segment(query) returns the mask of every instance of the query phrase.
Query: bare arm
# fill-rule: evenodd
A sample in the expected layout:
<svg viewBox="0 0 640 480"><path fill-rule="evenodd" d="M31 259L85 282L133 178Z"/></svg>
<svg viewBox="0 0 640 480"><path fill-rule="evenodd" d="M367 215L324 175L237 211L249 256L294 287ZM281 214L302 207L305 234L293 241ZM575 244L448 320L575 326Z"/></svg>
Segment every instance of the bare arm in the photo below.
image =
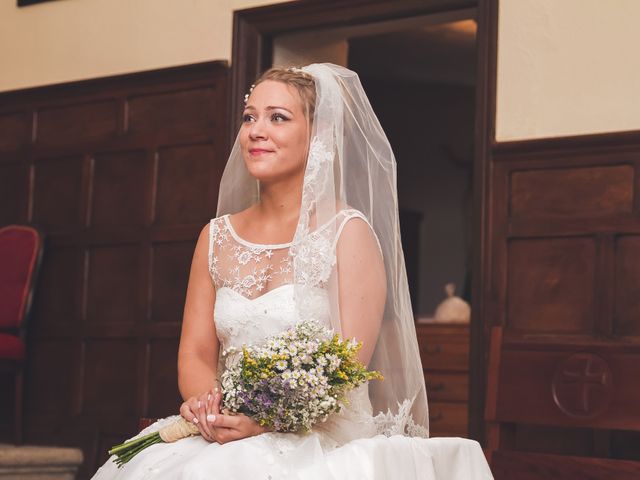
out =
<svg viewBox="0 0 640 480"><path fill-rule="evenodd" d="M266 430L250 418L240 414L231 417L220 412L221 392L215 389L219 346L213 315L215 300L215 290L208 269L209 225L200 232L192 262L183 317L183 322L178 357L178 380L180 392L184 400L179 413L186 419L197 425L201 435L208 441L222 443L262 433Z"/></svg>
<svg viewBox="0 0 640 480"><path fill-rule="evenodd" d="M200 234L196 246L191 267L186 297L178 357L178 381L180 393L185 400L212 390L215 386L219 347L219 342L216 334L213 316L213 310L215 299L215 290L208 269L208 260L209 226L207 225Z"/></svg>
<svg viewBox="0 0 640 480"><path fill-rule="evenodd" d="M338 242L337 249L337 256L339 291L339 303L343 338L355 338L363 344L358 356L366 366L373 355L380 329L386 300L386 278L384 264L376 239L369 225L361 218L354 218L347 221Z"/></svg>

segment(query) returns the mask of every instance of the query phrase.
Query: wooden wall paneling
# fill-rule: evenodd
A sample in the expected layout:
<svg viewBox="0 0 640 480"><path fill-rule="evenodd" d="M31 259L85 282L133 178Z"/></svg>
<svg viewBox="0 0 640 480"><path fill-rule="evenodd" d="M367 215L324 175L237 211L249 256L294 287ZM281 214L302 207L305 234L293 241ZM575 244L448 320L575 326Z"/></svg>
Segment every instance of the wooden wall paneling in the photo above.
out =
<svg viewBox="0 0 640 480"><path fill-rule="evenodd" d="M158 149L158 175L155 223L161 225L173 225L183 223L200 223L205 224L211 216L211 211L217 201L218 186L214 179L220 178L221 171L213 167L219 162L215 155L215 147L210 144L180 145Z"/></svg>
<svg viewBox="0 0 640 480"><path fill-rule="evenodd" d="M595 270L595 287L592 294L595 319L595 326L594 335L611 338L613 336L614 314L615 276L615 240L613 235L608 235L600 234L595 237L596 247Z"/></svg>
<svg viewBox="0 0 640 480"><path fill-rule="evenodd" d="M40 108L36 110L35 143L43 147L56 147L66 145L74 145L80 143L100 141L106 141L115 136L117 131L117 104L115 99L107 99L69 105L69 104Z"/></svg>
<svg viewBox="0 0 640 480"><path fill-rule="evenodd" d="M141 267L140 246L131 244L94 247L90 251L90 255L88 283L88 302L87 323L134 323L144 315L140 310L138 301L140 288L139 281L139 274Z"/></svg>
<svg viewBox="0 0 640 480"><path fill-rule="evenodd" d="M29 356L29 368L31 375L27 376L26 386L27 390L25 409L29 411L36 411L40 414L47 414L53 416L59 416L61 422L72 413L74 389L74 376L69 374L80 360L78 348L74 348L74 340L64 339L52 339L34 342ZM52 370L59 373L53 375ZM26 418L29 424L29 414Z"/></svg>
<svg viewBox="0 0 640 480"><path fill-rule="evenodd" d="M555 197L565 202L565 207L560 206L555 210L551 207L546 207L547 213L518 210L517 214L509 216L507 224L509 235L521 237L545 235L546 231L554 235L571 235L609 233L620 231L638 231L636 190L639 164L637 152L630 146L616 148L600 146L594 139L592 149L584 147L563 150L556 147L557 143L549 141L554 148L545 149L546 140L541 140L534 151L523 153L519 150L512 154L497 150L495 161L509 172L512 177L520 178L519 185L523 184L521 175L539 175L556 171L563 173L548 186L548 190L564 190L564 193L537 193L535 198L552 205ZM595 205L612 201L612 205L586 208L583 204ZM509 207L513 209L513 197L506 197ZM577 205L568 207L572 197ZM511 186L508 193L518 193ZM562 184L557 183L563 178L567 181ZM602 196L612 197L605 201ZM585 139L587 147L591 144ZM571 145L574 141L566 140ZM519 208L523 205L520 199Z"/></svg>
<svg viewBox="0 0 640 480"><path fill-rule="evenodd" d="M502 325L506 324L507 310L508 261L507 250L500 242L493 242L489 241L486 248L483 252L486 278L484 284L486 288L482 292L483 305L486 309L482 318L486 319L483 332L483 338L490 338L491 326ZM487 186L488 192L486 219L490 224L490 229L488 233L493 238L505 239L508 235L508 223L495 221L496 218L510 218L508 197L509 185L509 175L503 164L496 163L489 165L490 175L490 181ZM483 369L483 375L486 375L486 369Z"/></svg>
<svg viewBox="0 0 640 480"><path fill-rule="evenodd" d="M188 90L179 90L154 94L137 95L129 97L127 112L128 116L127 127L127 133L131 135L146 134L161 135L168 131L173 135L192 134L194 130L201 132L205 130L224 127L226 119L221 119L219 113L226 110L225 106L219 103L221 99L218 91L212 86L201 88L196 88Z"/></svg>
<svg viewBox="0 0 640 480"><path fill-rule="evenodd" d="M614 299L613 330L615 335L640 337L640 235L621 235L615 239L615 252Z"/></svg>
<svg viewBox="0 0 640 480"><path fill-rule="evenodd" d="M39 323L38 328L39 332L47 331L52 332L61 326L77 325L78 319L82 318L82 297L77 294L82 289L83 275L84 253L82 249L71 247L51 247L47 249L47 256L44 256L39 277L39 283L49 288L39 290L35 298L34 311Z"/></svg>
<svg viewBox="0 0 640 480"><path fill-rule="evenodd" d="M508 260L507 315L506 324L508 328L533 333L593 333L595 323L594 296L596 292L595 260L596 254L596 245L593 238L583 237L572 238L530 239L513 239L508 242L507 250Z"/></svg>
<svg viewBox="0 0 640 480"><path fill-rule="evenodd" d="M122 341L117 339L98 339L87 341L85 359L85 372L83 380L83 414L112 416L133 417L137 414L136 390L130 387L136 384L137 378L137 343L133 340Z"/></svg>
<svg viewBox="0 0 640 480"><path fill-rule="evenodd" d="M22 223L27 222L29 202L30 168L28 164L15 162L10 163L0 163L0 224Z"/></svg>
<svg viewBox="0 0 640 480"><path fill-rule="evenodd" d="M82 211L82 202L83 158L80 154L72 157L41 159L34 164L35 174L33 197L33 222L41 226L55 231L65 228L78 228L83 224Z"/></svg>
<svg viewBox="0 0 640 480"><path fill-rule="evenodd" d="M150 344L149 395L148 408L145 415L155 418L166 415L167 411L175 410L175 406L180 400L177 379L177 351L178 343L176 338L169 339L153 339Z"/></svg>
<svg viewBox="0 0 640 480"><path fill-rule="evenodd" d="M27 111L23 110L22 111L6 112L0 115L0 131L3 132L0 136L0 152L14 152L29 141L31 132L31 117Z"/></svg>
<svg viewBox="0 0 640 480"><path fill-rule="evenodd" d="M176 385L177 344L191 256L199 233L215 212L218 185L227 155L228 143L227 101L228 69L225 63L208 63L0 94L0 201L0 224L19 221L39 223L47 236L42 275L37 290L29 340L30 360L27 367L27 442L78 446L84 449L86 459L79 478L88 478L106 457L106 448L135 433L139 416L176 414L180 403ZM0 439L11 434L0 421Z"/></svg>
<svg viewBox="0 0 640 480"><path fill-rule="evenodd" d="M630 165L613 165L576 168L555 168L512 172L510 186L511 217L525 217L564 218L574 216L586 216L593 217L631 213L633 201L634 168Z"/></svg>
<svg viewBox="0 0 640 480"><path fill-rule="evenodd" d="M189 271L185 266L190 264L196 242L189 241L187 242L157 242L153 244L153 265L151 305L150 319L154 322L178 322L182 315L182 309L185 298Z"/></svg>
<svg viewBox="0 0 640 480"><path fill-rule="evenodd" d="M93 155L93 177L91 211L91 225L97 227L123 226L132 225L147 225L150 200L151 182L153 178L153 165L148 159L145 151L130 151L126 152L114 152Z"/></svg>

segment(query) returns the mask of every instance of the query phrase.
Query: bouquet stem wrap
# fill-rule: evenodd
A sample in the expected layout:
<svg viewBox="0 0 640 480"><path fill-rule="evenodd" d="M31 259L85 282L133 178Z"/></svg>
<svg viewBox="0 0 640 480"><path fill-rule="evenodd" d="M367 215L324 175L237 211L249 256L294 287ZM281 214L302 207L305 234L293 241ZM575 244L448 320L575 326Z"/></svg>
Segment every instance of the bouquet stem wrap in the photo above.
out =
<svg viewBox="0 0 640 480"><path fill-rule="evenodd" d="M197 426L187 421L183 417L162 428L158 431L133 439L111 448L108 453L116 456L115 461L119 467L126 463L141 451L152 445L159 443L171 443L187 437L200 434Z"/></svg>

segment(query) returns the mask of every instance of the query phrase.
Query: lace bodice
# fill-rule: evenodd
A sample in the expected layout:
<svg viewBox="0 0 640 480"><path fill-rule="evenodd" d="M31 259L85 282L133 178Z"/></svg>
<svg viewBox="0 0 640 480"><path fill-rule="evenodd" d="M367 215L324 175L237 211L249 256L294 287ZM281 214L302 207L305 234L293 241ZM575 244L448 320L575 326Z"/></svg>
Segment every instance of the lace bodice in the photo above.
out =
<svg viewBox="0 0 640 480"><path fill-rule="evenodd" d="M326 283L332 273L326 266L334 267L336 263L336 244L345 225L354 217L366 220L358 210L342 210L336 218L336 229L325 236L322 225L315 231L306 245L280 244L258 244L246 241L236 233L227 214L210 221L209 269L216 291L214 314L217 335L221 344L221 351L233 346L238 348L251 344L257 345L292 326L301 319L313 318L331 325L329 298ZM324 447L334 447L356 438L366 437L379 433L390 435L404 432L413 435L427 436L427 431L414 424L409 414L410 400L400 405L398 414L380 413L373 418L367 386L365 385L351 392L349 403L340 414L331 416L330 420L313 428L322 433ZM297 278L294 286L294 264L301 261L307 262L299 269L305 276ZM302 295L303 302L296 301L296 295ZM336 238L332 242L327 237Z"/></svg>
<svg viewBox="0 0 640 480"><path fill-rule="evenodd" d="M328 296L324 286L331 272L310 268L305 269L307 277L293 286L293 265L296 260L295 248L291 242L283 244L258 244L246 241L236 233L228 215L211 220L210 225L209 250L209 269L216 291L216 300L214 312L217 333L223 348L260 343L269 336L276 334L296 323L297 319L313 317L330 325ZM342 210L335 219L338 232L333 242L323 237L323 226L317 229L308 245L298 247L297 252L305 253L298 258L324 259L317 264L335 265L335 249L338 236L350 218L365 218L356 210ZM296 302L295 295L304 295L304 302ZM313 255L307 255L307 248L313 248ZM304 310L296 312L296 303L298 308Z"/></svg>
<svg viewBox="0 0 640 480"><path fill-rule="evenodd" d="M249 242L239 237L234 230L228 215L211 220L210 226L209 268L216 290L226 287L249 299L255 298L280 286L292 283L292 258L290 254L291 243L281 244L257 244Z"/></svg>

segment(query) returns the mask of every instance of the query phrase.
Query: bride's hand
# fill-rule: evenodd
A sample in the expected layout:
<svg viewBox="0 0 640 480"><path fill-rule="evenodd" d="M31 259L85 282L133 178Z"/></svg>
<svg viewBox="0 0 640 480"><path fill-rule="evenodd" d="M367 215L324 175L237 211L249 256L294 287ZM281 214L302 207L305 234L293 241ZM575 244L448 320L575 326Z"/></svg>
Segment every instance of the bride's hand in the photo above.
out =
<svg viewBox="0 0 640 480"><path fill-rule="evenodd" d="M207 416L208 423L212 429L213 433L217 442L221 444L240 439L265 433L267 429L261 426L254 420L243 414L232 414L225 410L220 411L222 394L217 391L214 396L213 405L213 409L216 413Z"/></svg>
<svg viewBox="0 0 640 480"><path fill-rule="evenodd" d="M207 421L207 416L219 413L219 409L214 406L214 402L216 395L220 395L216 391L212 390L199 395L191 397L182 403L180 410L180 415L186 420L191 422L197 426L202 437L209 442L217 442L214 430Z"/></svg>

